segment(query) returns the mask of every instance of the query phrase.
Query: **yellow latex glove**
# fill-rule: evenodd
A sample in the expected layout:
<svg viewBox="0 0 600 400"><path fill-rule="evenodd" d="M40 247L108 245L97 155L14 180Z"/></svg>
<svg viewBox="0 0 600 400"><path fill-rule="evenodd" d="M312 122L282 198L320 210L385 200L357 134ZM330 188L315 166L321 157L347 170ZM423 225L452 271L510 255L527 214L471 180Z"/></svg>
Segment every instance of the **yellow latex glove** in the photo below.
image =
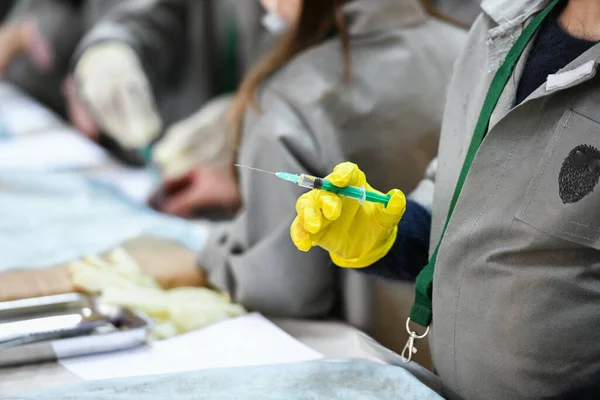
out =
<svg viewBox="0 0 600 400"><path fill-rule="evenodd" d="M380 204L365 202L362 206L356 199L344 198L332 193L320 190L313 190L299 197L296 206L297 216L292 224L290 232L293 242L299 250L307 252L314 246L320 246L329 252L332 260L338 266L348 268L362 268L370 266L388 253L396 240L398 226L406 207L405 195L399 190L390 191L391 198L387 208ZM365 175L356 164L347 162L337 165L331 175L325 177L338 187L353 186L359 187L364 186L366 190L375 191L367 182Z"/></svg>

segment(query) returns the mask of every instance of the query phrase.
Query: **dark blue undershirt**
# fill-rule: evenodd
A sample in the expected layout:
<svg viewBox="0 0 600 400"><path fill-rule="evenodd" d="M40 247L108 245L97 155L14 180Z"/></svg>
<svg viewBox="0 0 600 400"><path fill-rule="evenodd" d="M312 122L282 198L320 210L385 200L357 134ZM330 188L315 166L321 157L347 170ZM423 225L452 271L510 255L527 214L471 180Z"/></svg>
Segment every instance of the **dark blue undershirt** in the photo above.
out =
<svg viewBox="0 0 600 400"><path fill-rule="evenodd" d="M546 82L548 75L554 74L569 64L589 49L594 46L595 42L574 37L564 30L558 22L558 18L563 10L566 3L565 1L562 6L558 6L553 12L553 18L548 18L541 28L539 33L536 38L530 54L527 61L517 89L516 104L519 104Z"/></svg>
<svg viewBox="0 0 600 400"><path fill-rule="evenodd" d="M576 38L567 33L558 22L558 17L564 8L565 1L563 7L559 6L554 12L553 17L548 19L542 26L536 38L531 52L525 66L517 91L516 104L519 104L546 82L548 75L556 73L593 46L595 42ZM403 218L400 222L398 236L393 248L384 258L368 268L359 270L364 273L394 280L414 280L421 270L428 263L429 241L431 225L431 216L428 211L415 202L409 201Z"/></svg>
<svg viewBox="0 0 600 400"><path fill-rule="evenodd" d="M410 281L414 280L421 270L428 263L428 257L431 223L431 213L414 201L407 200L406 210L402 219L398 226L398 231L397 238L394 245L388 254L382 259L368 268L360 269L363 273L377 276L381 278L395 280L406 280Z"/></svg>

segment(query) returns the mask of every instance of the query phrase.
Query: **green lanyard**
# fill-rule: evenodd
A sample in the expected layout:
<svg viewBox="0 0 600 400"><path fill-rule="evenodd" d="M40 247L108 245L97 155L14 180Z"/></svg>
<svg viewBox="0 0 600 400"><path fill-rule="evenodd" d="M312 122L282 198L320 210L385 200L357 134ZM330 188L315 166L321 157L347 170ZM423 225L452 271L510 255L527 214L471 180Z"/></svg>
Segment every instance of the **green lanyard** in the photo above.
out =
<svg viewBox="0 0 600 400"><path fill-rule="evenodd" d="M491 116L517 63L528 44L543 22L560 0L553 0L551 4L536 16L526 28L510 50L503 63L497 72L492 82L483 105L454 193L452 198L444 228L438 244L428 264L417 277L415 299L407 325L407 329L410 337L403 355L408 361L415 350L413 346L415 339L423 338L427 334L419 336L409 329L409 322L412 321L424 327L428 327L432 318L432 294L434 270L439 249L445 233L471 166L479 148L488 129ZM408 357L404 354L408 351Z"/></svg>

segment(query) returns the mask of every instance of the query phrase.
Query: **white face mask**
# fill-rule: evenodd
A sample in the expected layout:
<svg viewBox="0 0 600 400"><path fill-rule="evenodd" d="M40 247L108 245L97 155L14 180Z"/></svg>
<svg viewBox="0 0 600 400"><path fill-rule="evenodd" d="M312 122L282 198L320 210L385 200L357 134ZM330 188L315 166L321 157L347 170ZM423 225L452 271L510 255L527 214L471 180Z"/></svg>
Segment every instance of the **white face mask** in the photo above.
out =
<svg viewBox="0 0 600 400"><path fill-rule="evenodd" d="M271 33L276 34L282 33L284 31L288 28L289 24L286 20L282 18L278 12L278 0L271 0L269 5L267 14L263 17L262 22L263 26Z"/></svg>

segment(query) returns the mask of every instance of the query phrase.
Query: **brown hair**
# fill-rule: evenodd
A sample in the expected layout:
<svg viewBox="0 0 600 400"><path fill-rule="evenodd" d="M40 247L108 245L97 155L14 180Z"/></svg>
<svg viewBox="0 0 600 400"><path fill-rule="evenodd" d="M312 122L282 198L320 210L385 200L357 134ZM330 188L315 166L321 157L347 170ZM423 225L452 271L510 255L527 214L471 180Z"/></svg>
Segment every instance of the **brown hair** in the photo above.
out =
<svg viewBox="0 0 600 400"><path fill-rule="evenodd" d="M352 74L350 58L349 37L342 12L342 4L348 0L303 0L299 19L279 40L271 51L250 70L241 84L229 113L230 127L233 147L236 151L239 145L245 112L250 105L259 110L255 100L255 93L260 84L272 73L286 64L294 57L305 50L326 40L333 32L339 35L345 62L344 81L349 82Z"/></svg>

